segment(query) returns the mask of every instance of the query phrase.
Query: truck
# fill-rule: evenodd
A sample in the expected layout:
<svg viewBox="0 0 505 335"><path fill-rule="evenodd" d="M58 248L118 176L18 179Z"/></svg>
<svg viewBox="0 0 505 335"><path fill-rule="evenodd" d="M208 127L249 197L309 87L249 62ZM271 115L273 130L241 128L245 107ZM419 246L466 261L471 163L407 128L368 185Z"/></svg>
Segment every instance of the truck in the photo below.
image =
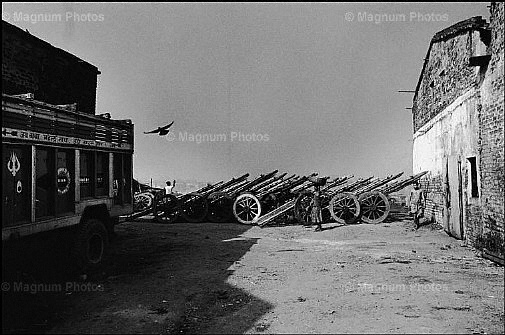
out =
<svg viewBox="0 0 505 335"><path fill-rule="evenodd" d="M33 93L15 95L2 94L2 195L3 199L2 214L2 243L47 232L64 230L71 233L71 254L79 268L94 267L102 263L119 217L133 213L133 172L134 126L131 120L112 120L109 114L96 115L78 111L75 104L65 105L54 105L33 99Z"/></svg>

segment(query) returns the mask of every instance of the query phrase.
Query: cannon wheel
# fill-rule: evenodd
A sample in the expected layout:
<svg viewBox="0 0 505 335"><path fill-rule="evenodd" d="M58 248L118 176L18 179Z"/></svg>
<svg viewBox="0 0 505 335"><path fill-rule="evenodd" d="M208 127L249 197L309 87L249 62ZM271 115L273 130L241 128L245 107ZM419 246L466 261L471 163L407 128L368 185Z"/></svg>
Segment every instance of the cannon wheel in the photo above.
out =
<svg viewBox="0 0 505 335"><path fill-rule="evenodd" d="M233 211L234 215L239 222L245 224L254 224L258 220L261 215L261 204L258 198L254 195L250 193L245 193L239 196L238 196L233 205Z"/></svg>
<svg viewBox="0 0 505 335"><path fill-rule="evenodd" d="M353 193L347 192L339 193L332 198L330 202L330 211L331 215L336 222L343 224L351 224L355 222L359 219L360 213L360 204L358 199Z"/></svg>
<svg viewBox="0 0 505 335"><path fill-rule="evenodd" d="M134 211L137 212L143 211L149 208L153 205L154 196L149 192L142 192L144 193L135 194L134 197Z"/></svg>
<svg viewBox="0 0 505 335"><path fill-rule="evenodd" d="M160 223L172 223L176 221L179 216L181 209L180 203L176 196L172 194L165 194L156 199L154 211L154 216L156 221Z"/></svg>
<svg viewBox="0 0 505 335"><path fill-rule="evenodd" d="M313 195L309 192L303 192L298 195L296 200L294 209L295 217L298 221L300 223L304 225L310 225L311 221L311 203Z"/></svg>
<svg viewBox="0 0 505 335"><path fill-rule="evenodd" d="M203 221L206 216L208 211L208 207L207 202L205 197L201 195L196 193L190 193L191 199L186 201L181 207L181 216L187 221L193 223L198 223Z"/></svg>
<svg viewBox="0 0 505 335"><path fill-rule="evenodd" d="M233 198L226 193L222 192L216 192L209 195L207 199L208 207L207 219L212 222L217 223L229 222L233 216Z"/></svg>
<svg viewBox="0 0 505 335"><path fill-rule="evenodd" d="M361 206L362 215L361 219L366 223L372 224L376 224L381 222L385 220L389 214L390 210L390 205L389 201L385 195L381 192L377 191L373 191L371 192L367 192L360 195L359 199Z"/></svg>

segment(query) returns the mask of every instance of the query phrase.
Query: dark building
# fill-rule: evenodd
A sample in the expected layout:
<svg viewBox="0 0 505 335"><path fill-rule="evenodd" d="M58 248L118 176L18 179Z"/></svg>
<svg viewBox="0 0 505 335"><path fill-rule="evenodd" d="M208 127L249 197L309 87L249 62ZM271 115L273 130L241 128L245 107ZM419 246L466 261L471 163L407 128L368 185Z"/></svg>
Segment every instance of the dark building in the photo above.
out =
<svg viewBox="0 0 505 335"><path fill-rule="evenodd" d="M505 219L504 214L504 70L504 7L503 3L492 3L490 7L490 18L489 22L478 16L462 21L435 34L429 46L413 100L413 124L414 128L413 159L413 172L430 171L421 183L427 192L427 205L426 214L436 222L444 226L445 230L452 235L473 244L486 234L493 233L503 237Z"/></svg>
<svg viewBox="0 0 505 335"><path fill-rule="evenodd" d="M46 42L15 26L3 21L2 30L2 93L12 95L33 93L36 100L56 105L77 104L77 109L83 113L95 114L97 77L100 72L96 67L61 49L57 48Z"/></svg>

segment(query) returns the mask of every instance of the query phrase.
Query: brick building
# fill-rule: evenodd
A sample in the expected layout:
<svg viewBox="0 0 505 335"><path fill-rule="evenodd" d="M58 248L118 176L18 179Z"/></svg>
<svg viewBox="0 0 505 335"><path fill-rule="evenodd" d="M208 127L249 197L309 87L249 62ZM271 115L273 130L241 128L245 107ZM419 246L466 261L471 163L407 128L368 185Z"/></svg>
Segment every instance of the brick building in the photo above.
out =
<svg viewBox="0 0 505 335"><path fill-rule="evenodd" d="M503 59L504 49L503 3L492 3L490 7L490 23L478 16L462 21L435 34L430 43L413 99L413 124L414 128L413 159L413 172L430 171L421 184L427 192L427 203L426 214L445 229L448 233L458 238L467 240L472 244L480 237L490 232L498 233L503 241L504 221L504 107Z"/></svg>
<svg viewBox="0 0 505 335"><path fill-rule="evenodd" d="M12 95L31 93L35 94L33 99L56 105L72 104L77 103L77 109L82 112L95 114L97 77L100 73L96 67L61 49L55 47L48 43L9 23L2 21L2 93Z"/></svg>

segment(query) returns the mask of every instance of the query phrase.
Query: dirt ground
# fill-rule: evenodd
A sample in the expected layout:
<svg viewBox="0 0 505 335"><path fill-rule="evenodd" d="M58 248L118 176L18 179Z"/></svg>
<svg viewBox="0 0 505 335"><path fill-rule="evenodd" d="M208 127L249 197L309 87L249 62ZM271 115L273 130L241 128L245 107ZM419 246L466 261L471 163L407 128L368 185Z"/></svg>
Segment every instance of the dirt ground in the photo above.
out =
<svg viewBox="0 0 505 335"><path fill-rule="evenodd" d="M32 333L246 333L452 333L479 334L504 333L504 269L479 257L462 243L429 226L414 230L411 220L400 220L376 225L325 226L321 233L299 226L252 227L238 224L197 224L181 223L166 225L144 222L127 222L116 227L117 236L111 245L111 253L106 263L99 271L80 278L68 270L71 266L62 246L48 239L44 249L31 250L32 246L6 250L8 256L3 257L2 310L3 332Z"/></svg>

